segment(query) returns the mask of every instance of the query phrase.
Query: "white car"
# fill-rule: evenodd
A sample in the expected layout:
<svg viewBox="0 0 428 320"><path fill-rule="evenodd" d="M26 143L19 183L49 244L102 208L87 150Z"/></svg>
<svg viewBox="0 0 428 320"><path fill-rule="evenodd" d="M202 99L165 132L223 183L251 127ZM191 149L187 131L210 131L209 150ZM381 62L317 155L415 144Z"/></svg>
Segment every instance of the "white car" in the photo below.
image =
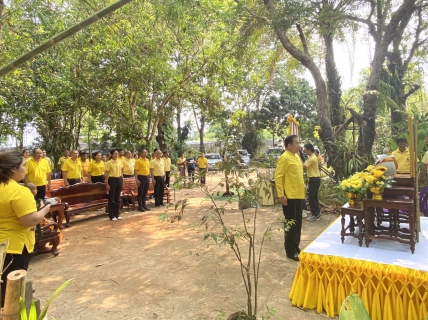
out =
<svg viewBox="0 0 428 320"><path fill-rule="evenodd" d="M249 154L247 150L241 149L237 151L238 152L241 158L241 166L246 167L248 167L250 162L250 158L251 154Z"/></svg>
<svg viewBox="0 0 428 320"><path fill-rule="evenodd" d="M217 165L217 163L221 162L222 161L222 157L217 153L207 153L209 154L205 154L205 158L207 158L208 164L208 170L210 171L219 169Z"/></svg>

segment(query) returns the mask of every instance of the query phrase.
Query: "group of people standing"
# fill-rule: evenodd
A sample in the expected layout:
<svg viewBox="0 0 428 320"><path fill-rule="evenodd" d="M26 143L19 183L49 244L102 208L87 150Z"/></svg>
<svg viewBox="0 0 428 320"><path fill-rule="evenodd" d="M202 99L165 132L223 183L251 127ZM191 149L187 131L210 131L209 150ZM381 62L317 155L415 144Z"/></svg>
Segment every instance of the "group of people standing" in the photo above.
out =
<svg viewBox="0 0 428 320"><path fill-rule="evenodd" d="M208 171L208 161L204 153L201 153L197 160L192 154L192 151L188 151L187 158L183 152L177 160L177 167L178 165L179 172L182 177L186 177L186 168L187 172L188 179L194 182L195 178L195 172L197 167L199 171L199 178L201 184L206 184L206 174Z"/></svg>

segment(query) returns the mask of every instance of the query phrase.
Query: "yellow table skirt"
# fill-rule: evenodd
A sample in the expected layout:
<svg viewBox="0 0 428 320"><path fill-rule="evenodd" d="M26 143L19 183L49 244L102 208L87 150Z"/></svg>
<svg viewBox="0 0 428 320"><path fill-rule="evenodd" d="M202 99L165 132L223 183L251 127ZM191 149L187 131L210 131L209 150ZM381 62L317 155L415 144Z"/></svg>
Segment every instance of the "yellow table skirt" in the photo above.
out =
<svg viewBox="0 0 428 320"><path fill-rule="evenodd" d="M293 305L308 309L315 309L319 313L325 311L328 316L333 317L340 312L341 305L346 296L353 292L359 293L372 320L425 320L428 309L428 273L403 267L347 258L302 252L299 256L300 264L295 276L290 295Z"/></svg>

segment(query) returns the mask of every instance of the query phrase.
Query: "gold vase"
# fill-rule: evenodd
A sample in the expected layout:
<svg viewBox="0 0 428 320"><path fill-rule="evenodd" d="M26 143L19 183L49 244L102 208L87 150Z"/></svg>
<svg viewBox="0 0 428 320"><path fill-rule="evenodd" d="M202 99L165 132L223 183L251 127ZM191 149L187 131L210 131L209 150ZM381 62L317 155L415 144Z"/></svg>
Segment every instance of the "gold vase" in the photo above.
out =
<svg viewBox="0 0 428 320"><path fill-rule="evenodd" d="M348 199L348 203L351 205L355 205L359 202L360 202L362 197L361 194L348 192L347 195Z"/></svg>
<svg viewBox="0 0 428 320"><path fill-rule="evenodd" d="M384 188L382 187L371 187L370 190L373 194L372 199L375 200L383 200L382 193L384 192Z"/></svg>

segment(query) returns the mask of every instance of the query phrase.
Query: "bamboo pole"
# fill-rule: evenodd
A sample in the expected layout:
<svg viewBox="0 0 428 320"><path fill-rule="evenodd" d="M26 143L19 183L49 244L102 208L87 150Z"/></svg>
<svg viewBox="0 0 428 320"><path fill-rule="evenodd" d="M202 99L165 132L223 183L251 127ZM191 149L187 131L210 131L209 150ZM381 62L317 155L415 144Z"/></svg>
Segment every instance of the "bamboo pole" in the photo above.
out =
<svg viewBox="0 0 428 320"><path fill-rule="evenodd" d="M415 197L414 202L416 218L416 241L419 242L419 234L421 230L420 219L421 213L420 215L419 200L419 177L417 167L418 169L417 158L417 149L418 133L417 135L418 129L418 125L417 121L413 121L413 136L415 148L415 160L413 164L415 168Z"/></svg>
<svg viewBox="0 0 428 320"><path fill-rule="evenodd" d="M41 53L54 46L61 41L67 38L90 25L98 21L107 15L115 11L133 0L119 0L113 4L99 11L98 12L56 36L46 41L36 48L26 53L20 57L0 69L0 78L13 70L22 64L28 61L36 56Z"/></svg>
<svg viewBox="0 0 428 320"><path fill-rule="evenodd" d="M25 292L26 276L27 272L24 270L18 270L8 273L7 280L6 293L3 312L3 316L2 320L19 320L20 316L19 307L19 303L20 297L24 298Z"/></svg>

